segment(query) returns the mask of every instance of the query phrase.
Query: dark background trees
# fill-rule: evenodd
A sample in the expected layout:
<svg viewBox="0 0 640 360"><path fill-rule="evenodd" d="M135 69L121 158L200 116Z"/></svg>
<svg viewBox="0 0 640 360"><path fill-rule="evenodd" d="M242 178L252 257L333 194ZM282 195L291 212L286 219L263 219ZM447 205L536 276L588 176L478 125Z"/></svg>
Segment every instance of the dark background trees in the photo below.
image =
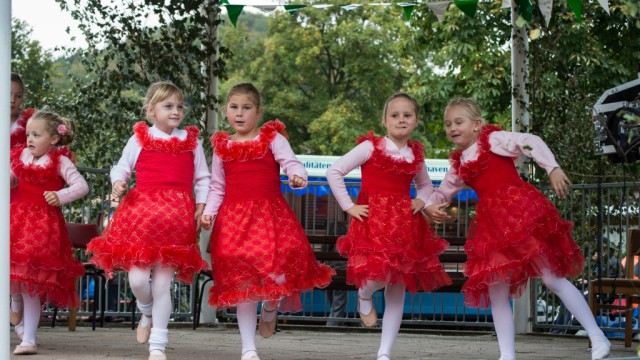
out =
<svg viewBox="0 0 640 360"><path fill-rule="evenodd" d="M217 10L218 2L201 0L171 1L144 0L144 6L119 5L94 0L80 6L80 0L56 0L80 22L89 47L73 50L56 60L29 38L28 25L14 21L14 42L13 67L27 78L30 94L27 105L51 107L76 120L81 130L75 146L83 165L109 168L116 160L134 122L142 120L142 94L151 81L172 80L189 96L190 111L186 122L204 127L206 110L221 104L207 89L211 74L219 76L222 97L233 83L251 80L263 91L266 121L277 117L286 123L293 148L299 153L340 155L352 147L357 136L371 129L382 134L380 119L385 98L397 91L405 91L418 98L423 124L415 134L427 146L427 157L445 158L451 148L443 133L442 112L452 96L467 96L477 99L489 121L510 128L511 116L510 13L495 2L480 3L475 18L467 17L452 4L441 23L425 6L418 6L407 23L400 6L363 6L348 10L338 5L323 9L307 7L293 14L279 11L268 16L243 12L235 28L225 22L220 29L220 48L215 43L209 30L219 21L209 15ZM592 142L591 107L604 90L637 78L640 50L637 36L640 26L637 3L631 0L610 0L610 16L595 2L583 4L581 24L563 1L555 2L550 25L545 25L534 1L533 19L526 29L540 29L541 36L530 41L529 56L530 131L543 137L576 182L592 182L597 169ZM615 181L621 173L621 166L607 163L605 174ZM638 165L627 168L626 173L638 179ZM534 176L537 181L546 179L540 170Z"/></svg>

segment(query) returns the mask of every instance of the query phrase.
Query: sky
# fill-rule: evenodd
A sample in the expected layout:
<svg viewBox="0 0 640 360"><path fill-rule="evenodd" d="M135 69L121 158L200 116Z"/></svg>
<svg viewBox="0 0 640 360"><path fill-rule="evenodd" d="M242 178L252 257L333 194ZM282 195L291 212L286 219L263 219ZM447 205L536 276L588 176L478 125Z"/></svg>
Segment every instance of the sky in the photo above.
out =
<svg viewBox="0 0 640 360"><path fill-rule="evenodd" d="M12 17L17 18L26 22L30 25L33 31L31 36L32 40L39 40L44 50L53 50L57 46L82 46L84 42L80 33L76 28L78 24L71 17L69 13L62 11L57 3L53 0L12 0L11 7ZM72 35L68 35L65 31L68 26L72 31ZM76 44L71 40L73 34L77 36Z"/></svg>
<svg viewBox="0 0 640 360"><path fill-rule="evenodd" d="M70 14L61 10L55 0L12 0L11 5L12 17L17 18L26 22L30 25L33 31L31 36L32 40L38 40L44 49L53 51L56 46L75 47L82 47L86 44L81 34L77 29L77 22L71 18ZM279 2L272 0L230 0L231 4L241 3L246 4L267 5ZM68 26L71 31L71 35L67 34L65 30ZM76 38L75 44L71 39L74 34ZM62 52L54 52L54 54L62 55ZM246 11L252 11L252 8L246 8Z"/></svg>

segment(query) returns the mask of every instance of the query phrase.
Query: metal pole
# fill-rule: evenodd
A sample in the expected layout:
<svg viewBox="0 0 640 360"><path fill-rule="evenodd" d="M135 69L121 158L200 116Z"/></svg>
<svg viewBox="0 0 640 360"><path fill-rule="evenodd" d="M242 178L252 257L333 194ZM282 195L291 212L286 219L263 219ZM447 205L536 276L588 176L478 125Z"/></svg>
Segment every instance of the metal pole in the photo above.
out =
<svg viewBox="0 0 640 360"><path fill-rule="evenodd" d="M11 57L7 55L11 54L11 0L0 0L0 49L0 53L6 54L0 58L0 114L9 115L10 111L9 100L10 94ZM0 277L0 293L9 294L10 255L9 204L9 176L0 176L0 237L1 241L0 258L0 274L6 274ZM1 131L0 146L5 150L0 151L0 168L8 170L9 166L10 133L8 127L9 123L5 123L5 131ZM0 326L0 352L5 354L4 358L10 358L10 326ZM0 323L8 325L9 319L9 298L0 295L0 308L6 311L0 311Z"/></svg>
<svg viewBox="0 0 640 360"><path fill-rule="evenodd" d="M524 27L518 27L516 23L518 16L515 6L515 1L513 1L511 14L512 28L512 45L511 58L512 68L511 72L512 80L512 131L517 132L529 132L529 99L526 87L528 76L528 36ZM531 328L530 317L532 304L530 286L527 286L525 291L520 298L514 300L514 311L515 331L520 334L530 332ZM523 158L516 163L520 174L528 175L527 168Z"/></svg>
<svg viewBox="0 0 640 360"><path fill-rule="evenodd" d="M217 60L219 48L219 27L216 23L219 17L220 13L219 7L214 7L214 10L209 12L209 33L215 44L216 50L210 58L210 64L214 64ZM218 110L208 108L206 116L207 120L206 128L208 133L211 134L218 130ZM209 83L209 88L208 93L212 95L217 99L218 95L218 77L213 72L213 68L210 68L208 73Z"/></svg>

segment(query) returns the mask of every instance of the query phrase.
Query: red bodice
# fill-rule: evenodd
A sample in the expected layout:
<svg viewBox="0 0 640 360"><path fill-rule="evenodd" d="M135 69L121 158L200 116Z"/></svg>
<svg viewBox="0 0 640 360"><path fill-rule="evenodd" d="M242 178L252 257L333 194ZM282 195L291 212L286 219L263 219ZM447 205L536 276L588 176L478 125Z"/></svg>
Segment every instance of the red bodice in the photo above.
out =
<svg viewBox="0 0 640 360"><path fill-rule="evenodd" d="M420 171L424 161L424 148L419 142L409 141L408 145L412 150L414 155L414 159L412 163L407 162L402 159L395 159L385 153L385 136L375 137L371 131L367 136L359 137L358 143L368 140L373 143L374 149L370 159L366 163L361 166L362 176L362 193L377 192L381 192L391 194L406 195L408 196L413 178Z"/></svg>
<svg viewBox="0 0 640 360"><path fill-rule="evenodd" d="M160 139L149 137L148 126L143 122L139 122L133 128L142 150L136 163L137 188L160 187L166 187L177 188L190 191L192 187L194 170L194 151L197 146L198 129L194 127L187 127L187 136L183 141L176 138Z"/></svg>
<svg viewBox="0 0 640 360"><path fill-rule="evenodd" d="M71 157L70 151L66 148L54 148L48 154L49 158L49 162L44 166L33 164L24 164L20 159L21 155L27 146L23 144L12 149L11 154L11 169L18 179L18 184L15 188L11 189L11 201L23 201L39 205L47 205L45 198L42 194L46 191L56 191L61 190L64 186L64 180L58 173L60 160L60 156L65 155Z"/></svg>

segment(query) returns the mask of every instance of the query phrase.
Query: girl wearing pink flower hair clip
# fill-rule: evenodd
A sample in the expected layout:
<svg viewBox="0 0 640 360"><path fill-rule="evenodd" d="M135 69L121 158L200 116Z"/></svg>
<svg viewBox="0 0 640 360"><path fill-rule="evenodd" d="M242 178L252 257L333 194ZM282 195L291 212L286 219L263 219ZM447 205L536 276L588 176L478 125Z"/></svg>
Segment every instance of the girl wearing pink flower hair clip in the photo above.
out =
<svg viewBox="0 0 640 360"><path fill-rule="evenodd" d="M35 337L40 317L41 302L46 301L60 307L78 307L78 298L75 288L75 281L85 273L82 264L74 258L64 219L60 206L86 196L89 187L73 163L73 156L66 146L73 140L74 134L69 120L47 111L37 111L26 124L26 144L19 144L11 149L10 265L11 321L15 325L14 329L21 342L14 351L15 355L35 354L37 350ZM64 135L58 131L61 127L65 128ZM63 189L66 182L69 186Z"/></svg>

